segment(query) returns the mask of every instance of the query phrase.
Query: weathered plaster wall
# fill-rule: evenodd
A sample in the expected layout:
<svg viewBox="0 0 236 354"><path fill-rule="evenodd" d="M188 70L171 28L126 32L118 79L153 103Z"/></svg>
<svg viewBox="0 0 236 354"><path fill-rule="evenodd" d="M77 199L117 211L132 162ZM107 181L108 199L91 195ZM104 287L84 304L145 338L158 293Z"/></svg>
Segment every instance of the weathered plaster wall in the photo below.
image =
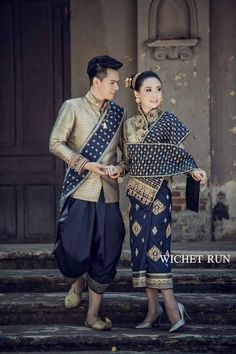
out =
<svg viewBox="0 0 236 354"><path fill-rule="evenodd" d="M88 90L88 80L86 72L88 60L97 55L111 55L125 64L120 71L120 90L116 97L116 101L131 111L135 105L131 99L131 94L128 90L124 88L124 78L136 71L137 65L137 45L136 41L137 35L137 13L136 0L118 0L71 0L71 19L70 23L71 31L71 88L72 96L77 96L82 94Z"/></svg>
<svg viewBox="0 0 236 354"><path fill-rule="evenodd" d="M234 18L236 2L232 0L207 0L187 1L196 5L197 23L197 37L200 41L194 49L192 58L185 61L178 59L169 59L162 61L157 61L153 56L153 50L147 47L146 43L149 39L149 30L150 6L153 0L71 0L71 90L74 97L82 94L88 90L88 80L86 74L86 68L88 60L95 55L109 54L124 62L124 66L120 72L121 79L117 102L126 107L130 117L136 111L132 91L124 88L123 81L125 77L138 70L152 69L157 71L161 76L163 83L165 109L175 112L183 121L191 131L191 135L184 143L187 150L192 153L201 167L207 170L209 178L209 186L202 188L201 199L201 210L198 215L185 210L184 193L184 178L176 178L174 185L173 241L199 241L210 240L214 237L218 240L234 239L236 232L235 228L236 212L236 183L235 179L236 159L235 141L236 123L236 101L235 97L236 63L236 30ZM181 19L171 10L172 3L179 5L184 1L162 0L170 8L168 20L163 19L164 9L158 19L162 27L161 36L167 36L173 28L176 33L181 35L183 21L188 21L188 12L183 13ZM126 179L121 186L121 204L123 215L127 225L128 219L128 202L124 195ZM229 217L214 220L214 234L211 229L213 213L215 218L218 212L227 216L227 209Z"/></svg>
<svg viewBox="0 0 236 354"><path fill-rule="evenodd" d="M116 97L116 101L127 109L129 116L135 111L135 104L131 90L125 88L124 83L124 79L128 76L137 71L137 7L136 0L95 0L71 0L71 19L70 23L71 31L71 91L73 97L79 96L85 93L89 89L88 80L86 72L88 60L97 55L111 55L125 64L120 71L120 89ZM121 207L127 230L128 230L128 200L125 196L125 191L127 180L127 176L120 185ZM128 232L126 239L128 243Z"/></svg>
<svg viewBox="0 0 236 354"><path fill-rule="evenodd" d="M213 212L214 236L216 240L235 240L236 236L236 31L235 20L236 6L236 2L232 0L221 1L211 0L211 7L211 72L212 100L211 125L212 157L212 190Z"/></svg>
<svg viewBox="0 0 236 354"><path fill-rule="evenodd" d="M197 36L200 40L198 45L194 49L192 58L184 61L180 59L167 59L160 61L156 60L153 55L153 49L147 47L147 42L150 41L150 35L149 24L151 20L150 6L154 4L152 0L138 0L138 70L152 69L160 74L163 84L164 106L166 110L173 111L186 125L190 129L192 134L184 143L185 147L195 158L199 166L203 168L210 174L211 161L210 154L210 79L209 56L209 2L206 0L201 0L195 1L198 26ZM209 188L206 187L202 189L201 197L206 200L205 207L198 215L192 212L182 210L173 214L173 240L178 241L207 240L211 239L211 219ZM161 3L161 1L155 1L160 5L165 4L162 8L162 17L165 16L168 21L162 21L161 34L163 37L168 36L173 28L172 38L178 38L178 33L175 32L178 27L179 16L176 15L180 2L167 0ZM173 187L183 191L184 187L181 178L177 178Z"/></svg>

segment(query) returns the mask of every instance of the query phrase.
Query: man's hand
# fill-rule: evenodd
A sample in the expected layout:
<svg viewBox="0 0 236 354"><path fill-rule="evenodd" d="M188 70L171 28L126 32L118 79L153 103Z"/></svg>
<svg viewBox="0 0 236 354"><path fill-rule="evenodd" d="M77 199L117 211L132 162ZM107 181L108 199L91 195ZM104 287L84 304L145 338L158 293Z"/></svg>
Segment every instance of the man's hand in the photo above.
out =
<svg viewBox="0 0 236 354"><path fill-rule="evenodd" d="M207 179L207 176L205 171L203 170L198 169L194 171L193 170L192 177L193 179L197 181L200 181L200 184L205 184Z"/></svg>
<svg viewBox="0 0 236 354"><path fill-rule="evenodd" d="M104 171L104 165L94 162L88 162L84 165L84 169L96 174L100 176L102 176L106 174Z"/></svg>

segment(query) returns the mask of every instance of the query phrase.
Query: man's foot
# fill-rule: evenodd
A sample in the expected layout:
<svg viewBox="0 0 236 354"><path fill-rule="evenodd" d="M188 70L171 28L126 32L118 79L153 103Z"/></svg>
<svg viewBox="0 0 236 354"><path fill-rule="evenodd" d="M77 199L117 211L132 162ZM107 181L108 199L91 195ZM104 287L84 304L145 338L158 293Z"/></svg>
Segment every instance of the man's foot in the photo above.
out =
<svg viewBox="0 0 236 354"><path fill-rule="evenodd" d="M98 318L91 324L88 323L86 319L85 323L85 326L94 330L101 331L107 331L111 329L112 328L112 324L111 320L105 317L103 321L101 318Z"/></svg>
<svg viewBox="0 0 236 354"><path fill-rule="evenodd" d="M78 306L81 302L82 301L82 297L81 296L86 284L85 283L85 279L82 277L81 277L72 284L71 288L66 296L64 301L65 307L66 308L74 308Z"/></svg>

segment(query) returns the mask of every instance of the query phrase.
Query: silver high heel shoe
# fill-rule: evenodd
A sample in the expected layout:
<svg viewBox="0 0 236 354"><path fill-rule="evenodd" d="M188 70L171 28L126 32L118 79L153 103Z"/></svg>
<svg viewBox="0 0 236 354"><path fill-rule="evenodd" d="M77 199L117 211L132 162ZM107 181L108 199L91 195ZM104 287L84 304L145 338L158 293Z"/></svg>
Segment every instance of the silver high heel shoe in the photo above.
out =
<svg viewBox="0 0 236 354"><path fill-rule="evenodd" d="M176 323L172 325L169 331L170 333L174 332L178 330L185 325L185 320L184 315L185 315L191 320L190 316L187 313L185 309L185 306L183 304L179 303L177 303L180 315L180 320L176 322Z"/></svg>
<svg viewBox="0 0 236 354"><path fill-rule="evenodd" d="M161 321L161 317L163 313L163 309L161 305L159 304L156 314L153 320L151 321L144 321L139 324L136 327L135 325L135 329L150 329L154 327L154 325L159 318L159 325Z"/></svg>

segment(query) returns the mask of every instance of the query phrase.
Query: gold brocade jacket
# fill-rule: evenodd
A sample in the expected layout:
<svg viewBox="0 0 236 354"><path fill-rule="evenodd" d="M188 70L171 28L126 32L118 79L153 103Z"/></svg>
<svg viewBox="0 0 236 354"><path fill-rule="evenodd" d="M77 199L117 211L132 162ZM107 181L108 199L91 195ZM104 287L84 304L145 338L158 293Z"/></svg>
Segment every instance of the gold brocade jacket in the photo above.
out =
<svg viewBox="0 0 236 354"><path fill-rule="evenodd" d="M97 99L89 91L85 96L65 101L62 106L58 114L58 116L50 136L49 146L50 152L56 155L68 164L70 161L74 153L78 152L102 116L101 111L101 105ZM103 188L105 201L106 203L119 202L119 189L117 179L113 179L107 176L100 177L92 172L84 182L71 196L74 198L94 202L98 201L102 188ZM111 144L103 156L100 163L106 165L114 165L119 166L123 169L123 164L121 160L118 164L117 162L117 147L121 144L120 139L120 135L122 124L120 124ZM82 165L84 160L82 156L80 162ZM127 114L125 112L123 118L123 120ZM107 107L104 107L104 113Z"/></svg>
<svg viewBox="0 0 236 354"><path fill-rule="evenodd" d="M125 168L126 173L129 172L129 165L128 148L128 144L138 144L143 138L145 134L147 134L149 128L158 118L158 111L155 109L146 115L146 119L144 120L144 116L139 111L136 115L129 118L125 121L123 125L122 136L122 166L124 170ZM164 177L171 185L172 177ZM183 147L183 144L180 145ZM147 124L148 121L148 126Z"/></svg>

